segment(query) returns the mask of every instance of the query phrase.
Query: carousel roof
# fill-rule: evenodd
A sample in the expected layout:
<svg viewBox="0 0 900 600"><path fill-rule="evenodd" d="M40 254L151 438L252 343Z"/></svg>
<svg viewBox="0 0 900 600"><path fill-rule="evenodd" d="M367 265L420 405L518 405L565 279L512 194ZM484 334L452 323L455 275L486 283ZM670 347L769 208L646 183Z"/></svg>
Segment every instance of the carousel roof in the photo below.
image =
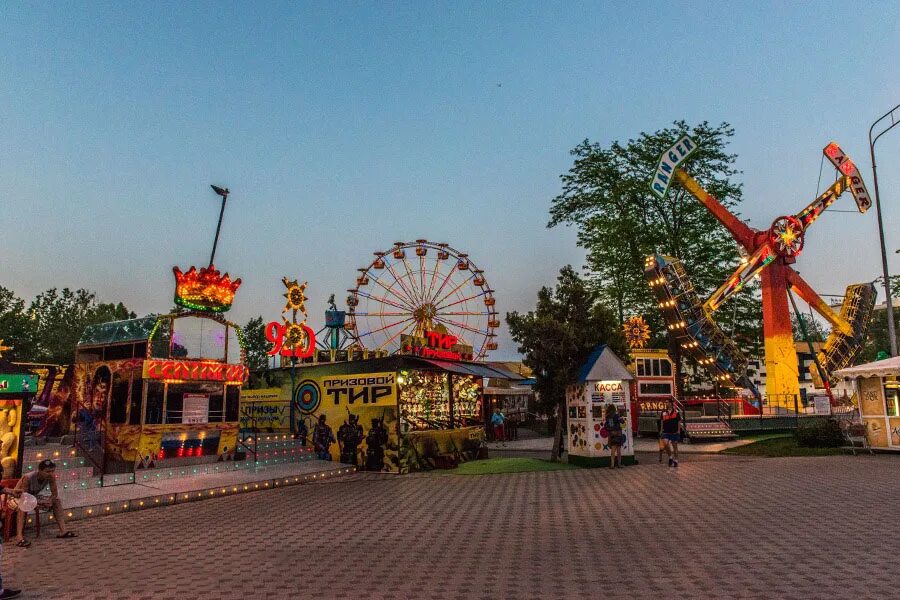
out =
<svg viewBox="0 0 900 600"><path fill-rule="evenodd" d="M109 322L87 326L78 342L78 346L106 345L139 341L148 339L157 321L156 315L141 318Z"/></svg>
<svg viewBox="0 0 900 600"><path fill-rule="evenodd" d="M633 377L619 358L607 345L601 344L594 349L580 370L578 376L578 382L583 383L589 381L619 381L632 380Z"/></svg>
<svg viewBox="0 0 900 600"><path fill-rule="evenodd" d="M833 373L835 376L845 378L868 377L879 377L900 375L900 356L863 364L838 370Z"/></svg>

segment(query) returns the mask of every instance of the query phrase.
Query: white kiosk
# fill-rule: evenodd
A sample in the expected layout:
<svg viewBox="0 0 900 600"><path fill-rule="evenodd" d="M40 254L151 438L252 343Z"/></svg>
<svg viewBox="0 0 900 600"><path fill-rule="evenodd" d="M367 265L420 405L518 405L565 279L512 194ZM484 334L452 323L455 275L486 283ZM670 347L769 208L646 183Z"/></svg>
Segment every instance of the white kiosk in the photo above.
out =
<svg viewBox="0 0 900 600"><path fill-rule="evenodd" d="M607 404L614 404L625 421L623 432L626 438L621 451L622 465L635 464L630 395L630 382L633 378L621 360L605 345L599 345L592 353L580 370L577 383L567 388L567 436L568 462L582 466L610 466L609 434L604 426L604 412Z"/></svg>

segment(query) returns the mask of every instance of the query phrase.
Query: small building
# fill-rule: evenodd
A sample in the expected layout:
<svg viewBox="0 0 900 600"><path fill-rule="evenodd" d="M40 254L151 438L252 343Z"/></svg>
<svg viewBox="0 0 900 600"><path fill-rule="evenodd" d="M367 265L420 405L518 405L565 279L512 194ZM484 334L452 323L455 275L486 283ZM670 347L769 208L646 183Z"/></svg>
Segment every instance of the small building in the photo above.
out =
<svg viewBox="0 0 900 600"><path fill-rule="evenodd" d="M327 453L335 462L342 457L367 470L401 473L449 465L478 456L485 433L484 390L486 380L521 380L521 376L501 368L477 362L425 358L418 356L396 354L384 357L328 363L304 364L279 369L281 384L280 399L284 406L291 402L298 411L293 429L312 437L316 422L322 415L335 434L352 414L363 430L362 440L348 453L338 441L330 443ZM374 428L383 428L386 439L370 435ZM370 453L370 443L379 445Z"/></svg>
<svg viewBox="0 0 900 600"><path fill-rule="evenodd" d="M533 388L534 382L531 370L520 362L506 361L488 361L483 363L489 367L501 369L519 375L522 380L511 380L507 378L488 378L483 389L483 412L485 416L485 427L489 426L490 417L495 408L500 408L508 420L507 435L534 414L535 393Z"/></svg>
<svg viewBox="0 0 900 600"><path fill-rule="evenodd" d="M852 383L861 421L865 425L868 442L873 448L887 450L900 450L900 356L838 370L835 375Z"/></svg>
<svg viewBox="0 0 900 600"><path fill-rule="evenodd" d="M588 466L608 466L610 462L609 436L604 424L606 405L613 404L625 419L626 425L622 428L626 438L621 450L622 464L634 464L634 433L631 426L631 384L633 377L619 357L605 345L600 345L591 354L579 372L577 383L568 387L566 396L567 414L567 448L570 463Z"/></svg>
<svg viewBox="0 0 900 600"><path fill-rule="evenodd" d="M73 435L76 448L102 473L130 472L141 466L187 464L234 455L238 441L238 412L241 387L248 377L240 327L218 315L190 311L87 326L76 348L74 366L69 372L72 381L64 382L72 393L55 396L48 409L47 428L56 435Z"/></svg>

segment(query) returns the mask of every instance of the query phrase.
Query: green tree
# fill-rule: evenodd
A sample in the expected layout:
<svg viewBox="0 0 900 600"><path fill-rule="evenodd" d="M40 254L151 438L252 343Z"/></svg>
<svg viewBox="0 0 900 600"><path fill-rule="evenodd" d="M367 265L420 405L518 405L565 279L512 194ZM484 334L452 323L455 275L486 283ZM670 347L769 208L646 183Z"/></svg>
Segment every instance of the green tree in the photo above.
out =
<svg viewBox="0 0 900 600"><path fill-rule="evenodd" d="M547 414L557 414L557 424L552 457L556 461L562 434L561 424L565 409L565 389L576 382L579 369L597 345L605 343L620 356L624 355L623 333L614 313L597 301L597 294L570 265L561 269L555 289L544 287L539 291L536 309L523 314L516 312L507 313L506 319L513 339L524 356L523 363L532 369L536 378L535 390L539 396L542 408Z"/></svg>
<svg viewBox="0 0 900 600"><path fill-rule="evenodd" d="M34 328L35 344L34 354L28 359L38 362L65 364L73 361L75 347L85 328L89 325L112 321L135 318L135 314L127 309L124 304L98 303L95 294L84 289L72 290L65 288L60 291L53 288L38 295L31 303L27 311Z"/></svg>
<svg viewBox="0 0 900 600"><path fill-rule="evenodd" d="M810 342L824 342L829 334L822 322L809 314L801 315ZM808 340L804 337L797 314L791 312L791 320L794 340L806 342Z"/></svg>
<svg viewBox="0 0 900 600"><path fill-rule="evenodd" d="M268 360L269 343L266 338L265 333L265 325L263 317L259 316L250 320L243 328L245 342L247 367L252 371L257 371L266 369Z"/></svg>
<svg viewBox="0 0 900 600"><path fill-rule="evenodd" d="M0 286L0 338L5 346L10 346L10 350L3 352L3 357L10 360L30 361L35 352L35 342L34 327L27 311L25 301L17 296L9 289Z"/></svg>
<svg viewBox="0 0 900 600"><path fill-rule="evenodd" d="M736 269L740 261L737 244L711 213L680 185L672 185L666 197L661 199L650 192L649 183L661 154L683 135L689 134L700 147L684 164L684 168L733 213L741 202L742 186L731 179L739 173L734 167L736 156L727 152L727 145L735 130L726 122L714 127L706 122L693 126L677 120L672 126L622 143L615 141L607 147L585 140L570 152L576 158L569 172L561 176L563 190L552 202L548 226L573 225L578 229L578 243L587 250L586 269L601 301L615 312L621 322L630 315L644 314L654 332L665 332L665 325L649 292L643 273L645 256L658 252L681 259L700 298L706 298ZM758 342L761 328L758 295L750 286L728 301L717 318L724 331L737 339ZM677 345L669 343L676 364L680 363Z"/></svg>
<svg viewBox="0 0 900 600"><path fill-rule="evenodd" d="M855 365L878 360L879 353L890 356L890 345L887 325L886 310L882 309L873 311L864 345L859 355L855 361ZM900 331L900 310L894 310L894 317L895 331Z"/></svg>

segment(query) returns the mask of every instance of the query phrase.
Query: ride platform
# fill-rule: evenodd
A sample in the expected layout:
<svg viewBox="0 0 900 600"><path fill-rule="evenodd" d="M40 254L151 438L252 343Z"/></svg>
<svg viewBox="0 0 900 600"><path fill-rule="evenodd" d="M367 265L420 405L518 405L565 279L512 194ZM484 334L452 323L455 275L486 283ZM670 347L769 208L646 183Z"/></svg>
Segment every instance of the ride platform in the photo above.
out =
<svg viewBox="0 0 900 600"><path fill-rule="evenodd" d="M310 452L273 459L234 461L189 465L180 468L166 467L154 469L142 469L132 473L104 475L103 480L93 474L93 468L85 463L84 458L72 455L70 447L55 448L48 445L30 449L25 458L37 458L37 454L54 459L57 464L57 478L61 498L68 521L72 521L208 499L218 497L315 482L354 473L355 467L329 461L319 460ZM43 511L40 516L43 527L53 522L53 515ZM28 515L28 525L33 524L34 513Z"/></svg>

